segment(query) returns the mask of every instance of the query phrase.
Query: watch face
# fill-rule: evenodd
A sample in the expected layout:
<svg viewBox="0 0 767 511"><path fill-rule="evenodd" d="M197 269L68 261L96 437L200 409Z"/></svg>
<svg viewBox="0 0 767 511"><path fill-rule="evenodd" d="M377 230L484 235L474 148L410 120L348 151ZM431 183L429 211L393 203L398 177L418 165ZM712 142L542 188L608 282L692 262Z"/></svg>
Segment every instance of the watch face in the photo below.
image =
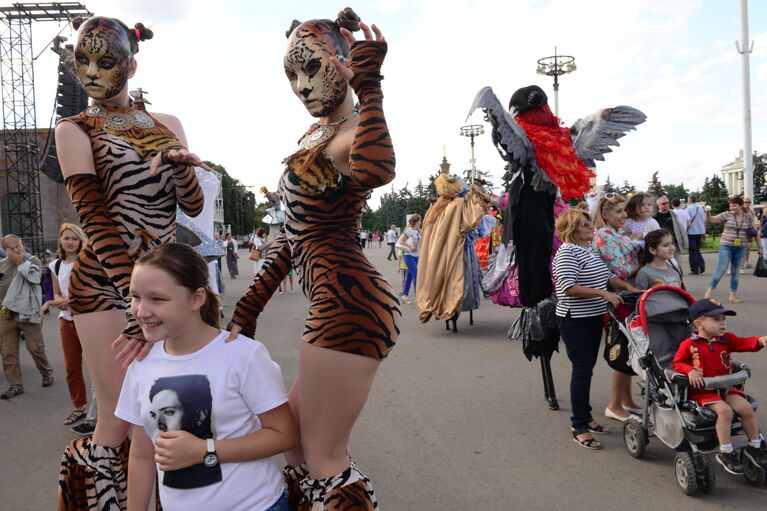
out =
<svg viewBox="0 0 767 511"><path fill-rule="evenodd" d="M204 457L203 462L206 467L213 467L218 464L218 459L216 454L214 453L209 453Z"/></svg>

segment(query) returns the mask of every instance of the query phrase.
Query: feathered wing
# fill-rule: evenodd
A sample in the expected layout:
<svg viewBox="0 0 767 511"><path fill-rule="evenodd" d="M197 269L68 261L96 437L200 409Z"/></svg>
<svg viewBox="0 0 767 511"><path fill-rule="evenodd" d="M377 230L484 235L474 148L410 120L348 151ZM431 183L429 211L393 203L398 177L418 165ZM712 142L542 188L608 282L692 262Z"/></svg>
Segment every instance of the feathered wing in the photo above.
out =
<svg viewBox="0 0 767 511"><path fill-rule="evenodd" d="M570 133L576 153L588 167L595 167L595 160L604 161L604 154L612 151L611 147L619 146L618 139L624 136L627 132L635 130L637 125L646 121L646 115L639 110L629 106L621 105L612 108L599 110L595 113L576 121L570 129Z"/></svg>
<svg viewBox="0 0 767 511"><path fill-rule="evenodd" d="M551 180L538 166L535 156L534 149L524 130L514 119L513 115L504 108L490 86L486 86L478 92L470 109L467 119L476 109L481 108L492 126L492 140L504 160L508 162L512 170L516 172L526 167L530 168L532 172L531 184L535 190L556 193L556 186Z"/></svg>

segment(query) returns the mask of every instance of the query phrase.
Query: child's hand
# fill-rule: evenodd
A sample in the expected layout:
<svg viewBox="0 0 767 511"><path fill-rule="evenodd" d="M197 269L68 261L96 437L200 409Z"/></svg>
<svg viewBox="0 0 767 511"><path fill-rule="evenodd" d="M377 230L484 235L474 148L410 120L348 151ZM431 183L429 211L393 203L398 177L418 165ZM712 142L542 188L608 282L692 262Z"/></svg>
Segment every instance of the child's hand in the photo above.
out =
<svg viewBox="0 0 767 511"><path fill-rule="evenodd" d="M767 347L767 336L763 336L758 339L757 343L760 348L765 348L766 345Z"/></svg>
<svg viewBox="0 0 767 511"><path fill-rule="evenodd" d="M688 379L691 387L698 388L702 388L705 384L702 374L698 369L692 369L688 374Z"/></svg>
<svg viewBox="0 0 767 511"><path fill-rule="evenodd" d="M155 441L155 460L158 464L160 469L164 471L177 470L202 463L202 461L207 451L206 441L187 432L182 430L173 430L175 431L160 432Z"/></svg>

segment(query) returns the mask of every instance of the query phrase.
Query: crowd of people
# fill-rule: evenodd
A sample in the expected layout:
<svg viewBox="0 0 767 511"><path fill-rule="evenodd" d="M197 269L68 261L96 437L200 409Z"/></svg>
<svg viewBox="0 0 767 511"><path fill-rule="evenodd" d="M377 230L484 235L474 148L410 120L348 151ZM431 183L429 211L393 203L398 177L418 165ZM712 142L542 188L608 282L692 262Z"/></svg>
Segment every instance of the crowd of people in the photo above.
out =
<svg viewBox="0 0 767 511"><path fill-rule="evenodd" d="M59 509L147 509L154 492L165 510L199 508L281 511L289 509L377 509L373 486L349 453L350 438L372 388L377 371L398 340L401 309L418 283L418 266L441 241L430 238L428 214L422 243L421 215L411 214L403 226L369 230L358 227L369 193L394 179L395 157L382 107L381 68L388 48L385 38L375 25L368 26L348 7L335 18L292 22L284 68L293 91L315 120L288 159L274 201L287 205L276 233L258 229L247 243L255 277L227 325L221 325L220 293L212 289L209 262L192 247L175 241L176 211L197 217L205 202L194 168L210 169L187 147L182 125L175 116L146 112L144 102L130 101L127 80L134 75L139 44L154 36L142 23L131 27L114 18L94 17L80 23L73 66L92 103L82 114L63 120L56 129L58 158L80 225L61 224L56 257L45 267L16 234L3 237L0 264L0 350L8 389L0 395L5 401L24 394L19 351L22 338L47 388L55 383L42 334L42 319L51 308L59 309L58 326L72 411L62 422L89 434L68 443L59 470ZM710 300L728 268L731 303L741 303L737 287L753 241L764 256L765 214L759 220L741 197L730 198L729 210L715 215L691 196L687 206L641 192L627 198L607 192L592 209L578 204L558 216L554 227L561 243L551 265L555 286L557 323L570 363L571 435L577 444L592 451L603 447L594 436L610 429L595 419L590 402L592 378L603 334L603 318L609 305L623 318L630 313L623 296L659 285L685 286L680 255L689 249L690 274L706 272L700 249L707 224L723 224L718 263L704 297ZM309 302L296 379L286 388L281 370L255 336L258 319L274 293L294 293L294 275ZM616 369L604 417L623 422L642 412L632 393L632 373ZM367 258L363 249L383 245L384 237L392 259L403 269L402 293L396 293ZM705 307L693 319L699 333L689 342L725 336L722 318L732 311ZM740 396L728 396L712 405L724 422L734 411L746 419L750 447L762 446ZM219 242L231 280L239 277L240 248L230 232ZM488 196L473 184L465 208L476 206L474 227L487 212ZM456 191L439 204L462 216L466 183L453 181ZM722 464L730 471L738 471L729 439L720 434ZM732 340L738 349L757 350L767 344L767 337ZM685 363L681 354L678 363L694 383L710 369ZM463 261L463 250L473 250L473 238L460 238L454 259ZM46 269L52 282L52 297L42 300ZM281 452L287 463L281 472L271 458ZM478 268L469 268L466 286L473 287ZM89 401L83 360L94 388ZM149 221L143 211L151 206L158 214ZM312 54L317 66L307 67L306 54ZM422 280L439 271L431 267Z"/></svg>

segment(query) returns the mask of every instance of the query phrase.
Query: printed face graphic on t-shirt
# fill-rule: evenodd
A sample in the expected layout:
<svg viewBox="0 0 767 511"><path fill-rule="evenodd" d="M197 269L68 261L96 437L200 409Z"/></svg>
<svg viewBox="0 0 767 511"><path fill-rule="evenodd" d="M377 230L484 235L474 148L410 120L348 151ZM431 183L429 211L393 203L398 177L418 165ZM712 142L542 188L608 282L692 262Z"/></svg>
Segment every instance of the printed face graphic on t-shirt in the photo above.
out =
<svg viewBox="0 0 767 511"><path fill-rule="evenodd" d="M202 439L215 438L212 429L212 415L213 407L210 381L206 375L180 375L158 378L149 389L149 414L156 428L152 434L153 440L162 432L182 430ZM200 463L182 469L164 472L162 480L164 486L179 489L199 488L222 481L221 466L207 467Z"/></svg>
<svg viewBox="0 0 767 511"><path fill-rule="evenodd" d="M155 423L158 430L163 432L177 430L182 430L181 426L184 414L183 407L176 391L168 389L158 392L151 401L150 410L150 414Z"/></svg>

